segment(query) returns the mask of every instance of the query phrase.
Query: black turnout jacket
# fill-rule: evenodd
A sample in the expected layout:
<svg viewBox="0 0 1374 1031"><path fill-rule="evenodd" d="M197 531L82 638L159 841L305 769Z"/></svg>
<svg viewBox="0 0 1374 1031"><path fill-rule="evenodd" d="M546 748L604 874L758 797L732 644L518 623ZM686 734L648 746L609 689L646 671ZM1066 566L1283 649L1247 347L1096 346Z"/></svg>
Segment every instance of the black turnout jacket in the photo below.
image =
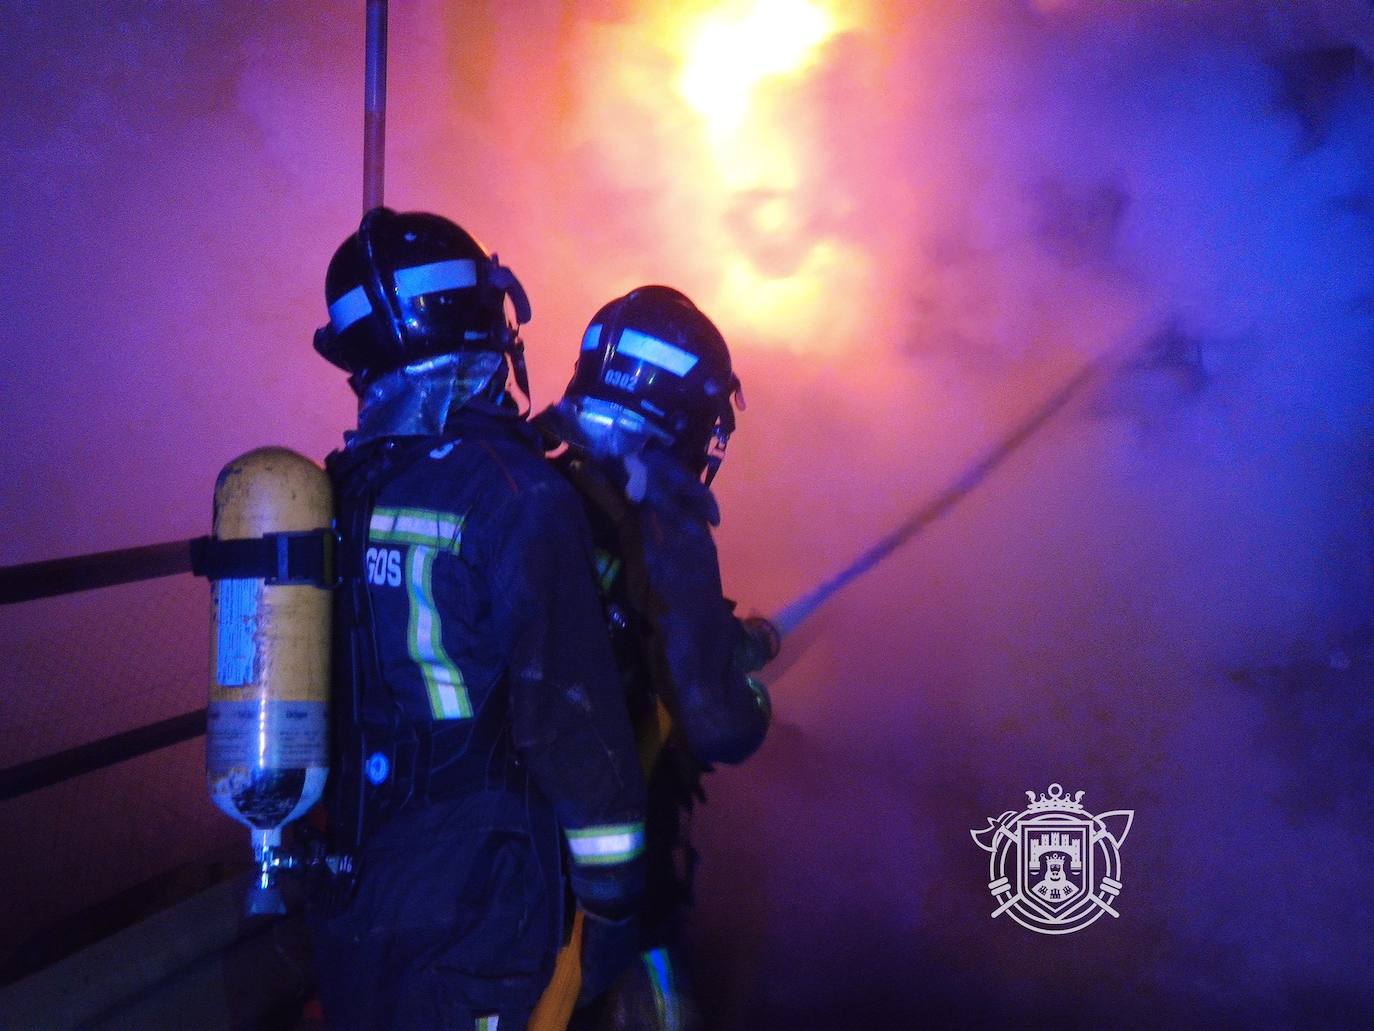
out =
<svg viewBox="0 0 1374 1031"><path fill-rule="evenodd" d="M357 696L337 729L344 763L357 766L357 791L389 802L359 836L357 894L345 912L329 917L319 934L323 1001L332 1027L448 1026L452 1014L526 1011L542 989L565 927L563 869L578 901L591 912L617 918L635 907L642 884L644 783L598 596L589 528L576 494L543 458L528 427L515 417L465 410L452 418L443 437L374 439L330 458L342 519L356 527L342 557L364 592L341 610L340 633L350 642Z"/></svg>

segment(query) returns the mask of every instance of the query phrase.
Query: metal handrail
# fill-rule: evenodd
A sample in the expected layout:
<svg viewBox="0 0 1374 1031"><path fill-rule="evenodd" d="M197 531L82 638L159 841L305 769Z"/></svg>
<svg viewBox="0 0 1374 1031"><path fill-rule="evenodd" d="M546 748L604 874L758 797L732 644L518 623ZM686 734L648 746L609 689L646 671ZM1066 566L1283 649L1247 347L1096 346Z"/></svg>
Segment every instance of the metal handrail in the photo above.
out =
<svg viewBox="0 0 1374 1031"><path fill-rule="evenodd" d="M10 604L191 572L193 540L187 539L0 568L0 604ZM8 800L205 734L206 710L202 708L0 770L0 801Z"/></svg>
<svg viewBox="0 0 1374 1031"><path fill-rule="evenodd" d="M0 605L19 603L53 596L192 572L192 540L189 539L16 565L0 568Z"/></svg>
<svg viewBox="0 0 1374 1031"><path fill-rule="evenodd" d="M190 712L0 770L0 802L45 788L93 771L204 735L206 731L207 710L203 709Z"/></svg>

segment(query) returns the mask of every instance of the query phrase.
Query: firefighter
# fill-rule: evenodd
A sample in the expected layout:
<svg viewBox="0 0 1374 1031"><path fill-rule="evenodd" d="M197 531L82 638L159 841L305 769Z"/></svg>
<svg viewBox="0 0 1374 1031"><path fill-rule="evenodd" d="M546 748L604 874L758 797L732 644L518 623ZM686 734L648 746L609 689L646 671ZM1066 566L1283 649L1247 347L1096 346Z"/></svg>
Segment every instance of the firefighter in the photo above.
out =
<svg viewBox="0 0 1374 1031"><path fill-rule="evenodd" d="M698 1020L683 974L681 941L695 858L686 834L686 818L699 798L701 777L713 764L742 762L761 745L771 712L766 689L749 675L778 653L778 633L763 619L740 620L722 594L718 558L710 528L719 524L718 506L709 488L736 422L732 399L742 398L726 344L713 323L683 294L667 287L646 285L603 306L586 330L574 374L561 402L536 419L551 447L568 446L554 461L580 493L592 525L602 597L648 781L647 889L641 915L640 956L601 998L589 1003L586 985L575 1028L661 1028L688 1031Z"/></svg>
<svg viewBox="0 0 1374 1031"><path fill-rule="evenodd" d="M336 606L335 761L330 813L331 848L311 908L321 1000L329 1028L523 1029L572 917L563 910L566 886L584 912L588 939L624 940L642 890L644 784L597 595L589 528L576 495L548 464L507 388L509 376L528 395L518 325L529 318L529 304L515 276L461 228L440 216L376 208L333 256L325 282L330 321L316 334L315 349L346 372L359 399L358 425L327 463L337 497L342 585Z"/></svg>

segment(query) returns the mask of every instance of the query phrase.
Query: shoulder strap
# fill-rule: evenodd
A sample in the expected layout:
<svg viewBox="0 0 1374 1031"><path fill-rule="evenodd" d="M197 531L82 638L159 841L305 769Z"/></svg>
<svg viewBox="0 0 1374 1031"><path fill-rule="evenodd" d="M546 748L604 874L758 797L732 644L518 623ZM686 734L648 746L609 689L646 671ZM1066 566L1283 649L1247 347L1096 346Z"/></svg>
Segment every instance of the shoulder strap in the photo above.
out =
<svg viewBox="0 0 1374 1031"><path fill-rule="evenodd" d="M424 452L435 445L435 438L379 439L354 450L331 453L325 464L335 488L337 530L340 538L338 571L341 582L335 605L333 639L333 788L331 796L331 843L334 851L355 855L369 831L368 811L380 803L386 808L405 802L388 797L397 787L400 778L385 775L392 771L368 768L377 732L394 740L383 754L393 751L395 738L403 736L409 723L385 688L378 653L374 613L364 571L368 533L372 512L381 493Z"/></svg>

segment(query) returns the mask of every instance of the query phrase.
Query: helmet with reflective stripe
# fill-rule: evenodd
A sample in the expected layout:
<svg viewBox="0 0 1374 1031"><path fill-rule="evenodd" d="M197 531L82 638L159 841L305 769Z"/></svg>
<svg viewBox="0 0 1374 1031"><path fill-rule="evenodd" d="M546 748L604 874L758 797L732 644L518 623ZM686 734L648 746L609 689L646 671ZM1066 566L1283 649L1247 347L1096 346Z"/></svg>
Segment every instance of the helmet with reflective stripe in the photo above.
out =
<svg viewBox="0 0 1374 1031"><path fill-rule="evenodd" d="M384 373L429 357L463 351L505 352L511 356L518 382L525 378L517 327L530 319L529 303L518 279L466 231L444 217L420 212L397 213L381 206L366 213L358 230L339 247L328 267L325 292L330 321L316 332L314 346L325 359L353 374L350 381L358 391ZM510 298L516 323L508 323L505 302Z"/></svg>
<svg viewBox="0 0 1374 1031"><path fill-rule="evenodd" d="M707 484L714 476L735 423L731 397L739 394L740 384L732 369L728 347L718 328L683 293L664 286L642 286L600 308L587 328L573 376L564 396L565 405L574 409L584 432L595 432L594 427L641 421L647 436L657 438L699 475L705 470Z"/></svg>

